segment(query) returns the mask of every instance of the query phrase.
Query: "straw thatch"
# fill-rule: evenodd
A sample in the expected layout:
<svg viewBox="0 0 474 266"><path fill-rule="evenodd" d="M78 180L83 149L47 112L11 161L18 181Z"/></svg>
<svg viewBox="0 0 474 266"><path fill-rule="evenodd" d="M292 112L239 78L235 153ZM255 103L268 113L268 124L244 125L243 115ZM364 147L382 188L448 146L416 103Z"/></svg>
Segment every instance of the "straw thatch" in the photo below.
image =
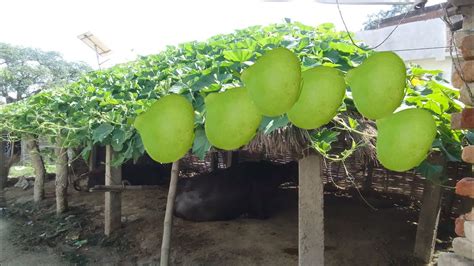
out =
<svg viewBox="0 0 474 266"><path fill-rule="evenodd" d="M293 126L288 126L277 129L269 134L260 133L242 150L256 154L264 154L268 157L275 158L290 158L296 160L304 156L304 154L311 150L311 137L312 131L303 130ZM363 134L353 132L343 131L344 133L339 135L338 142L333 145L333 149L335 153L342 151L349 148L353 140L363 145L354 153L358 157L372 161L375 161L375 140L376 130L373 122L364 118L357 114L350 114L354 120L354 116L359 124L358 130L362 132ZM348 115L342 115L338 117L347 123L348 119Z"/></svg>

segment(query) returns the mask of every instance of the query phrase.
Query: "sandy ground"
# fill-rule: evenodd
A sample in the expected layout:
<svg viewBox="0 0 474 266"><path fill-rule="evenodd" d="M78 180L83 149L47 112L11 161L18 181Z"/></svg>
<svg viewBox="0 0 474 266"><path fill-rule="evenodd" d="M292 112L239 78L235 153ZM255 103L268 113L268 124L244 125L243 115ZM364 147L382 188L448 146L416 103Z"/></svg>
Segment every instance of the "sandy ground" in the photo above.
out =
<svg viewBox="0 0 474 266"><path fill-rule="evenodd" d="M172 238L172 265L297 265L298 243L297 224L297 188L280 190L279 196L274 199L274 212L270 219L264 220L241 218L231 221L193 223L175 217ZM411 255L416 231L417 210L408 206L395 206L392 200L369 199L378 209L373 211L356 195L342 191L325 193L325 251L326 265L417 265ZM122 202L122 214L123 226L117 233L105 242L93 243L92 239L98 236L103 237L103 193L91 193L70 191L70 206L79 208L90 217L81 234L81 239L89 239L89 243L73 251L88 259L83 264L125 263L142 264L147 263L156 264L159 260L167 188L152 191L132 191L123 193ZM4 220L0 220L0 236L1 244L0 264L29 265L32 259L40 264L44 261L48 264L67 262L67 258L58 255L67 247L65 238L57 238L57 244L53 249L44 247L28 253L21 252L21 248L9 243L13 236ZM7 188L6 197L9 205L31 201L32 190L23 191L17 188ZM47 187L47 198L43 204L42 212L54 211L54 182L48 182ZM25 226L16 221L15 226ZM16 218L11 216L12 225Z"/></svg>

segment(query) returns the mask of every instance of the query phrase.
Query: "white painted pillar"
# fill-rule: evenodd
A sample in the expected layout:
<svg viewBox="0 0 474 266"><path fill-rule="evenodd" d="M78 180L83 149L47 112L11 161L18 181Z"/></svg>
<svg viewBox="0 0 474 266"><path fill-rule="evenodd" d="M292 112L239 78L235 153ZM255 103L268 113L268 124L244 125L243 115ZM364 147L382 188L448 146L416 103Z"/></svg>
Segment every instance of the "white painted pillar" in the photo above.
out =
<svg viewBox="0 0 474 266"><path fill-rule="evenodd" d="M320 155L310 154L299 161L299 246L299 266L320 266L324 265L324 216L323 193L323 181L321 173L321 163L322 159Z"/></svg>

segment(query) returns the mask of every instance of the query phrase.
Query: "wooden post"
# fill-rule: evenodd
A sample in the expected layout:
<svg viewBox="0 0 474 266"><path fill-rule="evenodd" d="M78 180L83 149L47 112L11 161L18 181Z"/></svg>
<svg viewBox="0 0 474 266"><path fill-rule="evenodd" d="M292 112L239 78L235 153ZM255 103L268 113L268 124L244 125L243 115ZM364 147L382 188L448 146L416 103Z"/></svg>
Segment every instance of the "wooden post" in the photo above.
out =
<svg viewBox="0 0 474 266"><path fill-rule="evenodd" d="M323 180L321 174L321 155L311 154L299 160L299 224L299 265L305 266L310 265L320 266L324 265L324 228L323 195Z"/></svg>
<svg viewBox="0 0 474 266"><path fill-rule="evenodd" d="M112 232L121 227L121 192L105 192L105 235L109 237ZM120 185L122 178L121 167L112 167L111 163L114 157L113 151L110 145L106 145L105 181L105 185Z"/></svg>
<svg viewBox="0 0 474 266"><path fill-rule="evenodd" d="M171 177L168 195L164 222L163 237L162 242L160 262L160 266L168 266L169 264L170 243L171 237L172 222L176 189L179 173L179 160L172 164Z"/></svg>
<svg viewBox="0 0 474 266"><path fill-rule="evenodd" d="M441 206L441 202L443 189L439 184L435 184L431 181L426 179L422 199L422 205L418 221L415 243L414 254L415 257L421 260L425 263L430 263L434 252L435 243L437 235L437 231ZM429 160L443 166L443 171L440 176L444 176L446 172L446 161L440 154L439 156L435 155Z"/></svg>

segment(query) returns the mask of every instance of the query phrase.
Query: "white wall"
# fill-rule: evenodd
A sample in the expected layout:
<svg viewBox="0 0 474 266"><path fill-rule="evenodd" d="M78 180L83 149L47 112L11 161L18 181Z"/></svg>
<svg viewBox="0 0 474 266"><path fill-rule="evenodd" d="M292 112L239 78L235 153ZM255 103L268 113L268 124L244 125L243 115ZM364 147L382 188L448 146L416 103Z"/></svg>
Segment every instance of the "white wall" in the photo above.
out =
<svg viewBox="0 0 474 266"><path fill-rule="evenodd" d="M449 81L451 76L451 60L449 52L446 48L432 49L425 49L406 51L399 51L401 50L417 48L444 47L448 46L448 32L445 24L440 18L420 21L400 25L388 40L376 50L379 51L394 51L407 62L412 62L418 64L427 69L437 69L445 71L444 77ZM361 41L372 47L383 41L393 29L396 26L392 26L381 29L357 32L356 35L357 40Z"/></svg>

